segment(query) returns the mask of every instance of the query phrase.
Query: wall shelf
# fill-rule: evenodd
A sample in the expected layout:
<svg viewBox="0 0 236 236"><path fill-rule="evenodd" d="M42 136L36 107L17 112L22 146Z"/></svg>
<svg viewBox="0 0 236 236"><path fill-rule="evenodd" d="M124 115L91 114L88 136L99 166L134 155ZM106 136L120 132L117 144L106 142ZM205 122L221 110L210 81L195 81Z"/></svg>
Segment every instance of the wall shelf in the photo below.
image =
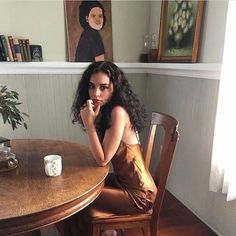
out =
<svg viewBox="0 0 236 236"><path fill-rule="evenodd" d="M171 76L184 77L198 78L209 79L214 79L219 80L221 72L221 64L203 63L188 64L186 63L116 63L125 73L132 74L137 74L141 73L150 74L167 75ZM82 74L85 69L90 63L82 63L60 62L0 62L0 74Z"/></svg>

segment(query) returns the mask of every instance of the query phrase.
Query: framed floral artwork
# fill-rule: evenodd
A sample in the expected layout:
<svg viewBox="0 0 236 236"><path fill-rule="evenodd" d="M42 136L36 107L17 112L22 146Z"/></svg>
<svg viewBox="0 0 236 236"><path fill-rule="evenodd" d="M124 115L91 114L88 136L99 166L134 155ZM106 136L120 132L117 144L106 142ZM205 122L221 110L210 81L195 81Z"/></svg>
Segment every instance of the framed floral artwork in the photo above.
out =
<svg viewBox="0 0 236 236"><path fill-rule="evenodd" d="M158 62L190 62L194 63L197 62L198 55L199 41L201 26L204 3L204 1L200 0L201 1L193 0L195 1L187 0L177 0L171 1L163 0L161 8L161 17L159 34L158 53Z"/></svg>
<svg viewBox="0 0 236 236"><path fill-rule="evenodd" d="M68 54L68 60L71 62L87 62L102 61L106 60L113 61L112 42L112 29L111 6L111 0L97 1L98 0L90 1L91 0L78 1L64 0L64 4L66 21L67 46Z"/></svg>

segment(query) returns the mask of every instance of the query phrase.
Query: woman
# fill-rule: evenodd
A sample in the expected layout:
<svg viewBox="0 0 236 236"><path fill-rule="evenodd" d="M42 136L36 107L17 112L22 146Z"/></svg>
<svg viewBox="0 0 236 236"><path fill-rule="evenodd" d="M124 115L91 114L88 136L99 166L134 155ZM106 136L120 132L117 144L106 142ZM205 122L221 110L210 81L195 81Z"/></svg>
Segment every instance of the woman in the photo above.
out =
<svg viewBox="0 0 236 236"><path fill-rule="evenodd" d="M114 174L107 179L105 187L99 197L95 200L94 205L98 208L118 214L133 214L147 211L152 207L156 192L156 187L150 174L144 165L141 147L139 142L138 133L144 128L145 118L145 112L139 101L130 86L122 71L114 64L110 62L97 62L90 65L84 73L78 87L75 100L72 109L74 116L73 122L77 121L82 124L86 131L94 158L100 166L107 165L111 160L114 170Z"/></svg>
<svg viewBox="0 0 236 236"><path fill-rule="evenodd" d="M105 13L104 9L102 5L99 1L82 1L82 2L79 8L79 12L80 16L79 19L80 23L84 30L81 35L77 47L75 57L75 62L85 62L104 61L105 57L105 51L102 39L98 31L104 27L106 20Z"/></svg>
<svg viewBox="0 0 236 236"><path fill-rule="evenodd" d="M94 62L85 70L79 83L72 109L73 118L73 122L79 122L86 131L89 141L91 150L94 158L99 166L105 166L111 161L114 169L114 173L109 175L105 182L105 186L98 198L92 203L97 208L117 214L132 214L146 212L152 207L156 194L156 187L150 174L144 165L141 147L139 142L138 133L144 128L145 118L145 112L138 99L132 90L122 71L114 64L110 62ZM83 228L86 224L86 214L81 212L67 220L60 232L64 231L63 235L88 235L88 228ZM106 231L101 235L116 235L114 231Z"/></svg>

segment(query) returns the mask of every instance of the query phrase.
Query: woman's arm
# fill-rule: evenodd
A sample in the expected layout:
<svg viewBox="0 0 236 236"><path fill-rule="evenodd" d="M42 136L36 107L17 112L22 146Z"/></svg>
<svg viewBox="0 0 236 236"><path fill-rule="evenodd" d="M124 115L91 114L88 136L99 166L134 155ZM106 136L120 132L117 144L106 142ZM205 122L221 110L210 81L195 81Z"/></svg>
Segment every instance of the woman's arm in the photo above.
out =
<svg viewBox="0 0 236 236"><path fill-rule="evenodd" d="M112 158L115 154L120 144L124 130L127 116L125 109L120 106L116 106L111 113L111 117L110 128L106 130L102 145L99 139L94 125L94 121L98 113L99 107L94 112L91 104L84 108L81 112L81 116L83 120L85 126L89 141L92 153L95 159L100 166L104 166L108 164L108 163Z"/></svg>

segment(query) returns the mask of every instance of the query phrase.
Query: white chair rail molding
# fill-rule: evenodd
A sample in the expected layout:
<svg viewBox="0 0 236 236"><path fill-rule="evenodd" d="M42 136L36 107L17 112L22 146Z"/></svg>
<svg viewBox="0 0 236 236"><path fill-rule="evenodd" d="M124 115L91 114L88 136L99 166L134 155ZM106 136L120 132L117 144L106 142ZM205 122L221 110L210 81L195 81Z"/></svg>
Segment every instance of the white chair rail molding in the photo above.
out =
<svg viewBox="0 0 236 236"><path fill-rule="evenodd" d="M208 79L219 79L221 72L221 64L207 63L193 63L195 64L187 63L116 63L125 73L130 74L135 74L140 73L151 74L168 75L173 76L197 78ZM82 74L85 69L90 63L81 63L59 62L30 62L26 63L24 62L20 63L8 62L1 62L0 67L0 74Z"/></svg>

